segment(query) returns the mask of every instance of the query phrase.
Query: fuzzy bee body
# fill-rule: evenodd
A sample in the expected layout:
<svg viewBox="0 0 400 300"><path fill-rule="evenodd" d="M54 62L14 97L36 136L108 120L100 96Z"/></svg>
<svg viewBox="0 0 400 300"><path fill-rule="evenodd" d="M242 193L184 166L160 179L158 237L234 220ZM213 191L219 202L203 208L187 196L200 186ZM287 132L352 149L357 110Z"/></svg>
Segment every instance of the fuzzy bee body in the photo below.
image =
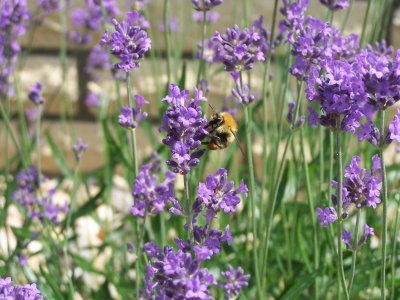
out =
<svg viewBox="0 0 400 300"><path fill-rule="evenodd" d="M214 111L214 114L207 123L205 127L210 134L210 139L208 142L204 142L209 150L214 150L226 148L233 143L236 138L238 142L240 149L244 156L244 152L238 140L237 139L236 134L238 127L236 122L232 115L226 112L219 113Z"/></svg>

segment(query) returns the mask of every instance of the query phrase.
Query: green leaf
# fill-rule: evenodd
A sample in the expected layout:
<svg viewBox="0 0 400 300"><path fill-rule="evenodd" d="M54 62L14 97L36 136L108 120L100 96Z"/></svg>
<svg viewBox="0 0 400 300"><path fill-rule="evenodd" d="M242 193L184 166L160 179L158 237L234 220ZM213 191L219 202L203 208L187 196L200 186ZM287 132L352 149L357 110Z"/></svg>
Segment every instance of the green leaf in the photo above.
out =
<svg viewBox="0 0 400 300"><path fill-rule="evenodd" d="M311 285L320 274L322 270L322 267L321 267L307 276L304 276L302 280L295 285L290 288L281 298L278 299L282 300L291 300L295 299L305 290Z"/></svg>
<svg viewBox="0 0 400 300"><path fill-rule="evenodd" d="M64 298L60 291L59 287L58 286L53 280L51 276L44 270L42 266L38 266L40 267L40 273L44 278L46 282L47 285L50 286L51 289L54 293L54 299L57 299L64 300Z"/></svg>
<svg viewBox="0 0 400 300"><path fill-rule="evenodd" d="M19 240L28 240L32 239L32 232L28 229L30 228L24 227L21 228L11 227L12 230L15 235L18 239Z"/></svg>
<svg viewBox="0 0 400 300"><path fill-rule="evenodd" d="M71 256L75 264L84 270L90 272L102 275L104 275L104 273L96 269L93 265L91 261L88 261L79 255L71 254Z"/></svg>
<svg viewBox="0 0 400 300"><path fill-rule="evenodd" d="M52 138L49 131L46 131L45 135L48 143L52 151L53 157L56 163L59 167L63 175L69 178L73 178L73 174L72 173L68 167L66 162L63 156L59 150L56 144Z"/></svg>
<svg viewBox="0 0 400 300"><path fill-rule="evenodd" d="M187 63L186 65L186 60L184 60L183 63L182 67L181 76L178 83L178 86L180 89L181 90L185 89L186 75L186 69Z"/></svg>

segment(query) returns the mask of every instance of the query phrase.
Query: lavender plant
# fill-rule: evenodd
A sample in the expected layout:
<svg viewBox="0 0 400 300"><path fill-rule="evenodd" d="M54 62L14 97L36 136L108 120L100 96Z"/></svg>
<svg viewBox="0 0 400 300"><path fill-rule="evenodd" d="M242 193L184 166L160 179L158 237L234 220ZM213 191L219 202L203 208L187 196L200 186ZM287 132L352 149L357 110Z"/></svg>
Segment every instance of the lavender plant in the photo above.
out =
<svg viewBox="0 0 400 300"><path fill-rule="evenodd" d="M400 140L399 52L395 39L385 41L395 1L274 1L273 7L247 0L230 2L215 0L184 1L138 0L134 1L88 0L81 3L49 0L2 0L0 4L0 112L2 125L0 131L0 279L0 298L11 299L231 299L397 299L400 295L398 284L399 230L400 221L397 147ZM208 151L205 145L220 124L211 123L210 105L216 111L228 112L236 121L236 140L226 149ZM245 159L238 152L237 141L245 146ZM59 47L59 60L47 59ZM362 27L357 15L365 13ZM38 64L35 59L43 55L47 57Z"/></svg>

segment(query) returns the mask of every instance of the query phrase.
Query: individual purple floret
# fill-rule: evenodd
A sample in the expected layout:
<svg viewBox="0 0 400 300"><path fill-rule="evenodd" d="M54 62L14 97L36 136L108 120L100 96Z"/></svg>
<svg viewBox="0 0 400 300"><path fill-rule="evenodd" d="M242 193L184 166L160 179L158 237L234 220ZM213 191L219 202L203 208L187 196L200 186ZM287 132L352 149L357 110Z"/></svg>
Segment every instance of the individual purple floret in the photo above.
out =
<svg viewBox="0 0 400 300"><path fill-rule="evenodd" d="M240 73L238 72L231 72L230 74L235 83L235 88L232 88L231 92L234 97L240 101L243 105L247 105L251 103L255 100L255 97L250 91L247 83L243 83L243 85L242 86L239 79L240 77Z"/></svg>
<svg viewBox="0 0 400 300"><path fill-rule="evenodd" d="M364 233L362 237L360 239L358 243L358 246L361 246L366 240L369 234L370 235L374 235L374 228L370 227L366 224L364 226Z"/></svg>
<svg viewBox="0 0 400 300"><path fill-rule="evenodd" d="M248 286L248 279L250 278L250 274L244 275L244 270L240 267L236 270L230 265L228 265L228 271L224 272L221 273L221 277L222 277L228 281L228 282L220 284L220 287L226 290L225 299L229 300L230 299L234 299L238 296L240 292L243 287Z"/></svg>
<svg viewBox="0 0 400 300"><path fill-rule="evenodd" d="M200 268L200 263L206 256L200 254L193 258L190 252L184 252L180 249L174 252L172 248L165 246L163 252L153 241L144 245L143 250L149 255L150 261L146 267L145 284L147 293L152 295L156 293L154 289L157 288L158 295L163 297L158 299L213 299L210 295L208 288L211 285L216 285L217 283L213 277L206 268Z"/></svg>
<svg viewBox="0 0 400 300"><path fill-rule="evenodd" d="M209 209L216 213L222 210L226 213L236 211L236 206L240 203L240 199L239 194L244 194L247 198L248 190L242 179L238 188L234 190L234 181L228 181L227 174L227 169L220 168L215 175L208 175L205 183L200 182L198 189L198 200L203 203Z"/></svg>
<svg viewBox="0 0 400 300"><path fill-rule="evenodd" d="M20 300L40 300L45 299L40 294L40 290L38 290L35 283L31 284L26 284L22 286L15 285L14 286L10 276L5 279L0 278L0 299L11 300L15 299Z"/></svg>
<svg viewBox="0 0 400 300"><path fill-rule="evenodd" d="M109 54L107 50L106 49L102 49L100 45L95 45L89 54L89 55L85 69L84 69L86 73L90 75L92 80L95 81L99 81L99 74L98 76L99 71L106 70L110 70L111 66Z"/></svg>
<svg viewBox="0 0 400 300"><path fill-rule="evenodd" d="M207 24L214 23L219 19L220 15L218 12L214 11L207 11L206 14L206 22ZM198 23L202 23L204 18L204 14L203 11L194 11L192 17L193 15L193 20Z"/></svg>
<svg viewBox="0 0 400 300"><path fill-rule="evenodd" d="M214 63L218 60L222 59L225 54L225 52L222 46L217 42L213 40L211 40L205 39L204 44L203 56L203 60L210 64ZM200 59L201 55L201 52L202 44L200 41L197 46L198 47L198 51L196 53L196 59Z"/></svg>
<svg viewBox="0 0 400 300"><path fill-rule="evenodd" d="M394 116L392 121L390 122L388 127L388 131L386 135L385 142L386 145L390 144L393 140L395 140L400 143L400 108L398 108L397 111L397 115Z"/></svg>
<svg viewBox="0 0 400 300"><path fill-rule="evenodd" d="M87 7L75 9L75 10L71 12L71 22L74 27L82 27L87 30L100 30L103 19L102 11L101 2L97 0L85 0ZM114 0L102 0L107 20L107 22L111 22L112 18L114 18L120 13Z"/></svg>
<svg viewBox="0 0 400 300"><path fill-rule="evenodd" d="M100 106L100 102L99 95L95 93L91 92L89 92L86 96L84 102L86 106L91 107L98 107Z"/></svg>
<svg viewBox="0 0 400 300"><path fill-rule="evenodd" d="M346 246L348 249L352 249L352 244L351 246L350 239L352 238L352 234L348 230L344 229L342 236L342 240L346 245Z"/></svg>
<svg viewBox="0 0 400 300"><path fill-rule="evenodd" d="M224 1L222 0L192 0L192 3L195 5L194 9L198 11L207 11L211 10L214 7L219 5Z"/></svg>
<svg viewBox="0 0 400 300"><path fill-rule="evenodd" d="M83 143L81 138L78 138L77 141L77 143L72 147L75 154L75 157L77 161L80 161L83 153L87 150L88 146L87 145Z"/></svg>
<svg viewBox="0 0 400 300"><path fill-rule="evenodd" d="M34 104L39 105L43 104L45 100L41 95L42 89L42 84L39 82L37 83L31 87L28 97Z"/></svg>
<svg viewBox="0 0 400 300"><path fill-rule="evenodd" d="M115 26L115 32L112 33L110 39L108 36L108 30L105 31L102 37L100 45L103 46L106 44L111 48L111 54L120 59L120 62L114 65L114 69L122 69L127 72L134 68L138 68L141 64L137 61L144 58L144 54L151 48L151 39L147 38L147 34L141 27L133 25L141 19L137 11L135 11L126 13L127 19L119 23L114 18L112 22Z"/></svg>
<svg viewBox="0 0 400 300"><path fill-rule="evenodd" d="M205 149L198 149L201 145L201 141L208 135L208 131L204 127L207 122L206 116L202 114L202 109L198 102L203 101L207 101L202 92L194 87L195 97L190 99L188 90L180 91L179 87L174 84L169 84L170 94L161 100L167 101L170 105L163 117L163 124L159 129L159 133L163 130L167 132L167 136L162 142L169 147L172 155L172 159L166 161L167 165L173 168L173 173L187 174L191 168L196 167L199 163L199 158L204 155Z"/></svg>
<svg viewBox="0 0 400 300"><path fill-rule="evenodd" d="M175 32L179 31L178 18L172 18L168 20L167 19L167 24L168 32ZM159 31L164 32L165 28L164 27L164 22L162 21L160 21L158 25L158 27Z"/></svg>
<svg viewBox="0 0 400 300"><path fill-rule="evenodd" d="M253 27L258 33L260 37L258 40L253 42L254 45L259 46L260 51L261 51L266 55L268 51L269 51L273 52L275 48L279 45L282 40L283 36L283 33L278 34L278 35L273 42L271 46L270 43L270 31L269 31L264 27L263 22L263 16L260 16L259 20L254 21Z"/></svg>
<svg viewBox="0 0 400 300"><path fill-rule="evenodd" d="M349 0L320 0L320 4L321 3L329 8L329 10L335 11L340 10L344 10L348 8L349 4Z"/></svg>
<svg viewBox="0 0 400 300"><path fill-rule="evenodd" d="M121 114L117 117L119 117L119 119L118 123L122 126L128 128L135 129L139 123L143 122L147 117L149 115L145 112L141 112L143 111L141 109L144 104L149 104L149 102L145 100L143 96L137 94L133 97L137 102L137 106L136 108L124 107L121 108Z"/></svg>
<svg viewBox="0 0 400 300"><path fill-rule="evenodd" d="M177 178L175 174L169 171L165 172L165 178L164 182L157 184L157 176L150 173L153 164L152 163L142 166L137 179L136 178L132 189L135 203L131 208L131 215L136 216L144 217L148 214L157 214L161 212L168 200L175 199L174 194L174 186L173 181Z"/></svg>
<svg viewBox="0 0 400 300"><path fill-rule="evenodd" d="M37 170L35 166L31 165L28 168L28 173L24 170L20 171L16 176L17 184L15 192L13 194L12 199L19 202L23 206L26 208L30 215L31 219L38 219L43 223L45 218L56 225L60 224L59 215L61 212L67 213L69 210L67 202L62 206L53 203L53 196L56 190L52 189L47 193L45 195L43 191L37 194L37 190L39 186ZM42 175L42 183L47 179Z"/></svg>
<svg viewBox="0 0 400 300"><path fill-rule="evenodd" d="M229 72L233 71L238 72L244 69L248 70L252 69L256 60L265 60L264 55L260 47L260 46L255 43L260 39L260 35L256 32L254 27L250 30L246 28L241 31L237 25L232 28L226 28L226 34L221 35L217 30L212 40L219 42L227 53L224 56L218 59L225 65L224 70Z"/></svg>
<svg viewBox="0 0 400 300"><path fill-rule="evenodd" d="M327 227L329 223L334 223L337 219L337 215L336 210L332 207L326 207L323 211L321 208L317 208L317 213L319 214L318 221L321 224L325 227Z"/></svg>

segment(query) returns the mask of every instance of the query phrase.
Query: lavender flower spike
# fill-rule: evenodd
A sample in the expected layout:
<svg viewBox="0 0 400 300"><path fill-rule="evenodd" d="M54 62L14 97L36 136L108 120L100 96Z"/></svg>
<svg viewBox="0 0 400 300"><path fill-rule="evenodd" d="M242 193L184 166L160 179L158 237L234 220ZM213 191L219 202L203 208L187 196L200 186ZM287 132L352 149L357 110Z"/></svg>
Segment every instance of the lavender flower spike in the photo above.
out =
<svg viewBox="0 0 400 300"><path fill-rule="evenodd" d="M224 272L221 273L221 277L225 278L228 282L220 284L221 287L226 290L225 299L236 299L231 296L237 297L239 294L242 288L248 285L248 280L251 276L249 274L245 275L243 269L239 267L236 271L231 265L228 265L228 271Z"/></svg>
<svg viewBox="0 0 400 300"><path fill-rule="evenodd" d="M10 276L5 279L0 278L0 299L5 299L9 300L16 299L39 300L45 299L40 294L40 290L38 290L35 283L31 284L26 284L23 286L13 285L13 281L12 281Z"/></svg>
<svg viewBox="0 0 400 300"><path fill-rule="evenodd" d="M83 143L81 138L78 138L77 141L77 143L72 147L75 154L76 160L79 161L81 160L82 154L83 153L87 150L88 146L87 145Z"/></svg>
<svg viewBox="0 0 400 300"><path fill-rule="evenodd" d="M124 127L134 129L137 127L138 123L144 122L143 121L147 118L148 114L145 112L142 113L141 108L144 104L149 104L149 102L145 100L146 99L142 96L138 94L137 93L134 97L134 98L137 102L137 108L135 108L125 107L121 108L121 113L119 116L119 124Z"/></svg>
<svg viewBox="0 0 400 300"><path fill-rule="evenodd" d="M32 86L29 94L28 97L31 101L37 105L40 105L44 103L45 99L41 96L42 88L42 84L39 82Z"/></svg>
<svg viewBox="0 0 400 300"><path fill-rule="evenodd" d="M102 46L106 44L111 48L111 54L120 59L120 62L114 65L114 69L122 69L127 73L130 69L137 68L140 66L139 60L143 58L145 53L151 48L151 39L147 37L147 33L138 26L133 25L141 19L137 11L127 12L127 19L119 23L114 18L112 22L115 26L115 32L112 33L111 38L108 37L108 30L105 31L102 37L100 45Z"/></svg>
<svg viewBox="0 0 400 300"><path fill-rule="evenodd" d="M219 42L227 53L220 59L223 62L225 71L241 71L242 69L249 70L253 68L253 65L256 60L265 60L264 55L260 47L256 42L260 39L260 35L255 31L254 27L250 30L246 28L241 31L237 25L232 28L226 29L226 34L220 34L217 30L212 40Z"/></svg>
<svg viewBox="0 0 400 300"><path fill-rule="evenodd" d="M207 101L200 90L194 87L195 97L189 100L189 90L180 91L179 87L174 84L169 84L170 94L161 100L169 102L171 106L167 110L163 117L163 124L159 129L159 133L163 130L167 132L167 136L162 142L169 147L173 159L165 161L167 165L173 168L173 172L182 174L187 174L191 168L196 167L199 163L199 158L204 155L205 149L198 149L201 145L201 141L208 135L208 131L203 128L207 121L205 116L203 116L201 106L199 106L199 101Z"/></svg>

